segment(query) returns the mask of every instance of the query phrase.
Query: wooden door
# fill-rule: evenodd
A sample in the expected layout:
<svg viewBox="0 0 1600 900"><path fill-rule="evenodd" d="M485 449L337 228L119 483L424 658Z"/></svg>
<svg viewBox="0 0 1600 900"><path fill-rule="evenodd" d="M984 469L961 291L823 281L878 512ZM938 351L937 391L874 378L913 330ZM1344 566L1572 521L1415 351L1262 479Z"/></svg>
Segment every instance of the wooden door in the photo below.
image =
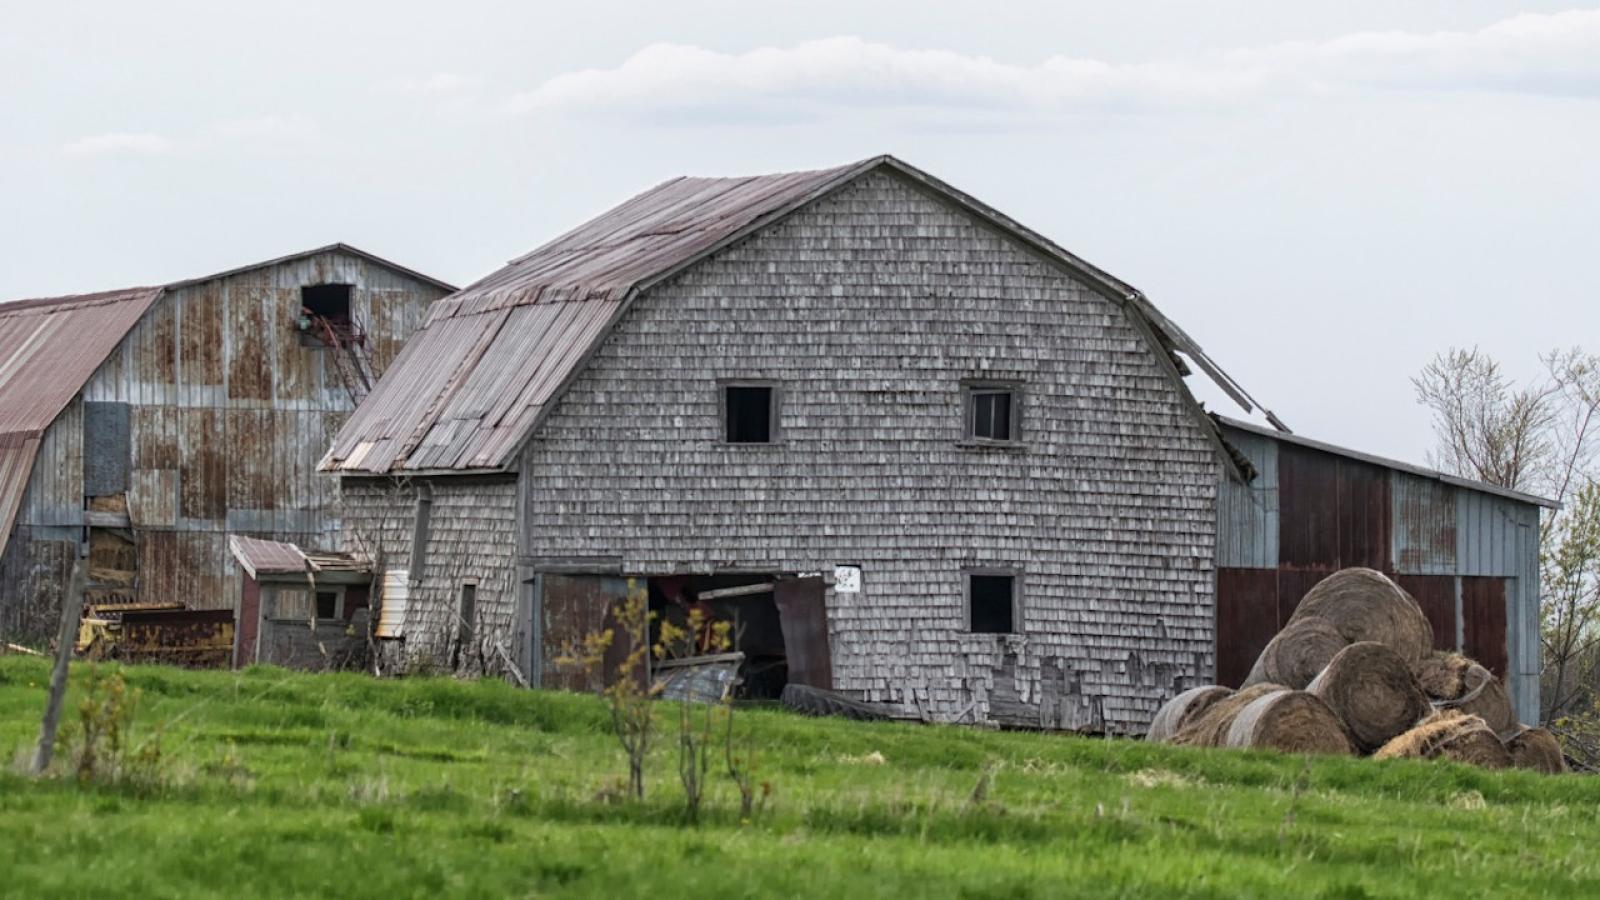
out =
<svg viewBox="0 0 1600 900"><path fill-rule="evenodd" d="M627 640L611 614L614 606L627 597L627 580L619 576L542 574L534 611L540 643L540 661L539 684L544 687L590 692L598 691L611 680L618 664L627 656ZM614 637L600 671L586 671L561 665L557 662L572 648L581 646L585 636L598 633L608 628L614 629Z"/></svg>
<svg viewBox="0 0 1600 900"><path fill-rule="evenodd" d="M778 610L787 665L788 682L832 690L831 656L825 606L825 586L822 577L780 578L774 585L774 600Z"/></svg>
<svg viewBox="0 0 1600 900"><path fill-rule="evenodd" d="M1461 581L1463 640L1463 652L1483 665L1503 680L1506 674L1508 653L1506 636L1507 624L1505 595L1506 579L1498 577L1462 576Z"/></svg>

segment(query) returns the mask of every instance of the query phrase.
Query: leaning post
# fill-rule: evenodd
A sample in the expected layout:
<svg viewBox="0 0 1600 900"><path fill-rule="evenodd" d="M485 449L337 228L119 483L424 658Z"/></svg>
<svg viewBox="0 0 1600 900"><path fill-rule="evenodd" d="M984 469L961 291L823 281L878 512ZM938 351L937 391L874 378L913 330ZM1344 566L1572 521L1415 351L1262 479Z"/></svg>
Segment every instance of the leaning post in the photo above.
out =
<svg viewBox="0 0 1600 900"><path fill-rule="evenodd" d="M83 606L87 561L80 557L74 561L67 593L63 600L62 615L48 697L33 765L33 773L40 776L46 771L52 760L62 706L68 682L69 666L72 657Z"/></svg>

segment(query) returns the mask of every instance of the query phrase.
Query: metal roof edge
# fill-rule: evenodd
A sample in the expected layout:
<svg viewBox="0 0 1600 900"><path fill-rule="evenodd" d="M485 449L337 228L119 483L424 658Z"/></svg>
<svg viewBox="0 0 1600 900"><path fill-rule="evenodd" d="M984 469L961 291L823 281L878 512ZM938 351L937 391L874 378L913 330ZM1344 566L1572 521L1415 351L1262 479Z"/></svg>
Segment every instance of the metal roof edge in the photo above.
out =
<svg viewBox="0 0 1600 900"><path fill-rule="evenodd" d="M443 290L448 294L456 293L459 288L441 280L401 265L372 253L342 242L334 243L288 254L263 261L248 264L203 276L175 281L166 285L166 289L178 289L297 260L322 253L341 252L356 256L426 283Z"/></svg>
<svg viewBox="0 0 1600 900"><path fill-rule="evenodd" d="M1438 481L1457 487L1473 490L1555 510L1562 508L1562 504L1554 500L1477 480L1449 474L1422 466L1321 441L1249 422L1212 414L1224 426L1329 453Z"/></svg>

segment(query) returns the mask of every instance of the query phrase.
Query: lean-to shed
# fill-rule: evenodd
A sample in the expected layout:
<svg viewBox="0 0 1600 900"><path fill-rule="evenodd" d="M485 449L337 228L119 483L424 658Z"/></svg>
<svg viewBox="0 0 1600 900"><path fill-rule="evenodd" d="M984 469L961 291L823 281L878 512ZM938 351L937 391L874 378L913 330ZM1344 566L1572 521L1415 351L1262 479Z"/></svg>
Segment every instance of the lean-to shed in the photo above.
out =
<svg viewBox="0 0 1600 900"><path fill-rule="evenodd" d="M90 602L182 603L192 608L231 608L238 591L238 572L224 540L229 532L304 541L311 546L331 540L339 521L337 480L316 473L316 462L337 429L423 319L428 304L452 290L448 285L341 243L166 286L0 303L0 633L35 638L52 632L73 556L86 548L90 563Z"/></svg>

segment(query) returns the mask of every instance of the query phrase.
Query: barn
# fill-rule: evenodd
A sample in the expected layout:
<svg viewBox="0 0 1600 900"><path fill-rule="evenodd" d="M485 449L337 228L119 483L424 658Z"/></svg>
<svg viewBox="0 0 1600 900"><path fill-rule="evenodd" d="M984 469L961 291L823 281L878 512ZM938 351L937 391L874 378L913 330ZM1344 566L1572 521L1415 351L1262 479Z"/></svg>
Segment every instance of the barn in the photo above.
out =
<svg viewBox="0 0 1600 900"><path fill-rule="evenodd" d="M632 582L666 618L699 604L736 623L749 694L768 697L790 682L833 690L939 721L1140 734L1163 699L1217 676L1218 625L1219 491L1259 479L1261 470L1196 401L1184 379L1197 368L1249 410L1250 397L1143 294L967 194L894 157L878 157L834 169L739 178L677 178L649 190L444 299L336 438L320 467L343 477L343 550L374 560L383 572L376 629L396 665L505 667L530 684L582 686L555 663L562 647L600 626Z"/></svg>
<svg viewBox="0 0 1600 900"><path fill-rule="evenodd" d="M225 540L229 532L325 544L339 527L338 480L317 474L315 466L329 439L422 321L428 304L453 290L452 286L340 243L170 285L0 304L0 633L31 639L54 633L72 562L82 551L89 559L89 603L182 604L192 609L229 609L239 589L239 575Z"/></svg>

